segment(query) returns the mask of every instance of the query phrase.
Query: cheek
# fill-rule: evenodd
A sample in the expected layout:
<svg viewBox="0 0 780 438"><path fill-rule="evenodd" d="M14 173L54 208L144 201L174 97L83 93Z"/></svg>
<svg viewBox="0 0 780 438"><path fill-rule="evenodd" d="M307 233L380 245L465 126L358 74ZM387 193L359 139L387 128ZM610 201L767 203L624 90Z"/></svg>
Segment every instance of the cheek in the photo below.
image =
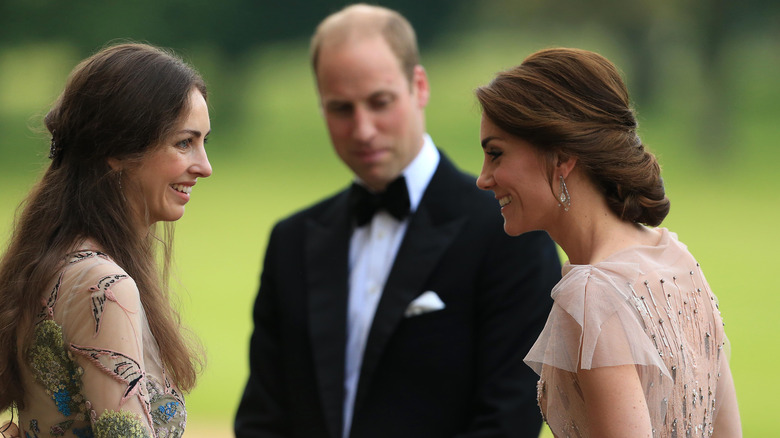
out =
<svg viewBox="0 0 780 438"><path fill-rule="evenodd" d="M380 114L374 119L375 128L379 131L390 132L401 132L409 129L415 121L413 114L409 111L404 111L403 107L397 106L391 110Z"/></svg>
<svg viewBox="0 0 780 438"><path fill-rule="evenodd" d="M176 152L160 157L156 167L156 172L152 172L148 177L159 182L158 186L166 186L175 182L186 176L189 168L194 163L192 155Z"/></svg>
<svg viewBox="0 0 780 438"><path fill-rule="evenodd" d="M512 169L504 168L502 169L496 169L494 177L496 183L515 195L521 198L535 197L539 188L537 181L529 177L528 172L520 169ZM528 198L527 202L532 202Z"/></svg>
<svg viewBox="0 0 780 438"><path fill-rule="evenodd" d="M493 177L497 185L501 186L507 189L514 190L515 182L511 171L504 168L497 167L492 169ZM490 169L491 164L488 161L487 165Z"/></svg>
<svg viewBox="0 0 780 438"><path fill-rule="evenodd" d="M350 122L346 120L334 119L329 118L326 123L327 125L329 136L334 140L340 139L348 137L351 131L350 126Z"/></svg>

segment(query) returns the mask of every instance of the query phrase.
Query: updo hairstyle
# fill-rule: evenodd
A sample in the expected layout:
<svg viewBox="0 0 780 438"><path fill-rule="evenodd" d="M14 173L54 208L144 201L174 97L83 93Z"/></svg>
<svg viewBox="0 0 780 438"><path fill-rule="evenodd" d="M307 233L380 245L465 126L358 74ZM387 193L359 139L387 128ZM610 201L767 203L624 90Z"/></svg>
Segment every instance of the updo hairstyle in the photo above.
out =
<svg viewBox="0 0 780 438"><path fill-rule="evenodd" d="M627 90L616 67L601 55L586 50L559 48L539 51L529 56L518 66L500 73L487 85L477 89L476 94L485 116L501 129L511 135L529 142L549 157L549 173L552 187L552 158L556 153L559 159L577 158L577 165L603 193L611 210L623 220L653 226L659 225L669 212L670 202L666 196L656 157L644 147L637 133L637 120L630 103Z"/></svg>

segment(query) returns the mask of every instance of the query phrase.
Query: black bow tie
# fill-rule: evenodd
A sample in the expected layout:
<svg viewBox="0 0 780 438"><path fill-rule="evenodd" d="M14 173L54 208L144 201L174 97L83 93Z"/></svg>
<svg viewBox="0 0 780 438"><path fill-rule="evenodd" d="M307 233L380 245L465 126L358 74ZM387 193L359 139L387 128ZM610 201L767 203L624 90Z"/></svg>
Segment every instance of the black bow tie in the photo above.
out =
<svg viewBox="0 0 780 438"><path fill-rule="evenodd" d="M391 183L383 193L373 193L364 187L356 183L353 183L350 194L350 206L353 214L359 227L369 223L376 212L380 210L385 210L394 217L399 220L403 220L410 212L410 203L405 178L401 176Z"/></svg>

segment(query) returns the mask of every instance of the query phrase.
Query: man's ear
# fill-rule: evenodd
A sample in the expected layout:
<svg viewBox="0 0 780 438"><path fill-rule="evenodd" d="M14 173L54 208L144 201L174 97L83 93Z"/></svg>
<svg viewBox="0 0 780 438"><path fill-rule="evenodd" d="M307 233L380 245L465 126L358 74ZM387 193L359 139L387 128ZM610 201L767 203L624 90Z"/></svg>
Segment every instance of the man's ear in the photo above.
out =
<svg viewBox="0 0 780 438"><path fill-rule="evenodd" d="M425 108L429 102L430 92L429 84L426 72L422 66L418 64L414 68L412 80L413 81L412 86L417 93L418 108Z"/></svg>

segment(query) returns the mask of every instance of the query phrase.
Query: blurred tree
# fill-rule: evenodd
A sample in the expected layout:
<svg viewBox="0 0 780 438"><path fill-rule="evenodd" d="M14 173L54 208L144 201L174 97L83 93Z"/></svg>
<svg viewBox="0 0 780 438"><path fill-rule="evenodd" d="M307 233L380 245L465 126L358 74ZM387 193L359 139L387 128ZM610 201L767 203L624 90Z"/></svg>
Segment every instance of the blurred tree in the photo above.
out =
<svg viewBox="0 0 780 438"><path fill-rule="evenodd" d="M145 41L167 47L182 48L210 45L229 55L241 54L259 45L283 40L308 38L320 20L350 2L330 0L290 0L282 2L270 2L247 0L137 0L131 1L109 0L104 1L84 0L61 1L55 0L1 0L0 5L0 44L9 45L31 42L57 40L72 43L87 55L112 40L125 39ZM429 0L424 3L413 0L389 0L379 3L402 12L415 26L421 43L426 44L448 21L455 8L453 0Z"/></svg>
<svg viewBox="0 0 780 438"><path fill-rule="evenodd" d="M633 100L641 106L654 104L654 97L665 95L657 92L658 82L664 71L672 69L669 53L679 50L691 57L698 70L696 89L691 91L703 95L695 110L698 116L695 120L699 125L697 134L698 144L708 152L707 157L717 161L728 151L732 136L730 129L732 98L729 91L733 86L726 75L733 66L727 66L725 60L730 44L748 35L765 35L776 40L780 37L780 3L776 0L743 0L738 2L727 0L641 0L630 2L615 0L592 0L585 2L574 0L494 0L472 4L466 12L472 21L487 23L493 28L529 28L542 34L565 28L571 33L595 27L602 29L620 49L626 60L627 79Z"/></svg>
<svg viewBox="0 0 780 438"><path fill-rule="evenodd" d="M530 29L543 36L565 27L570 33L585 29L599 28L624 54L632 96L641 105L651 104L659 76L667 68L669 48L683 47L701 65L700 86L705 96L700 110L702 127L701 143L716 151L725 150L728 142L729 96L723 56L729 42L745 34L764 33L774 38L780 37L780 2L775 0L639 0L632 2L613 0L523 0L484 0L477 2L462 0L385 0L378 3L400 11L413 23L423 48L441 33L485 28ZM282 2L243 0L69 0L0 0L0 46L21 46L29 43L57 41L71 45L84 57L111 41L124 39L142 41L173 48L183 54L208 51L215 54L221 70L233 73L257 47L281 41L307 39L322 18L349 3L343 0L289 0ZM223 115L229 114L233 95L241 93L240 84L231 83L229 89L220 90L225 105Z"/></svg>

